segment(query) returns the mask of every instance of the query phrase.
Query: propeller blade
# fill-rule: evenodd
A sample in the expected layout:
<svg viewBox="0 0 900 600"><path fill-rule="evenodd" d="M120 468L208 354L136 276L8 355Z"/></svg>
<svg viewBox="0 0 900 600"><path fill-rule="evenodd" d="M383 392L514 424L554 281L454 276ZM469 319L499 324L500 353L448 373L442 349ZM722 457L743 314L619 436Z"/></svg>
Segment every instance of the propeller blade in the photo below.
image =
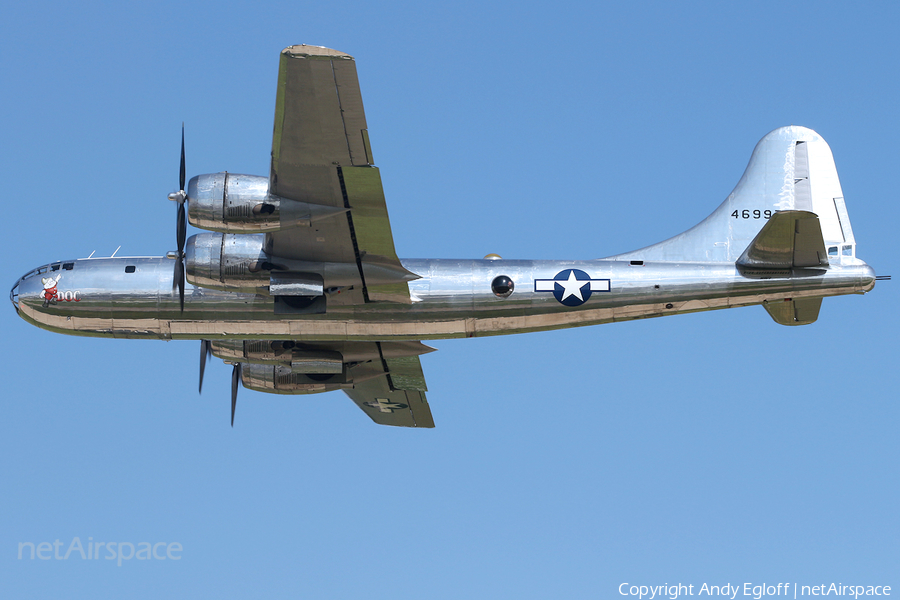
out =
<svg viewBox="0 0 900 600"><path fill-rule="evenodd" d="M179 294L180 308L182 313L184 309L185 277L183 256L179 255L175 261L175 266L173 276L173 283L172 288L173 292L177 289Z"/></svg>
<svg viewBox="0 0 900 600"><path fill-rule="evenodd" d="M180 265L179 276L180 276L179 283L179 290L180 312L183 313L184 311L185 285L184 266L182 257L179 260Z"/></svg>
<svg viewBox="0 0 900 600"><path fill-rule="evenodd" d="M184 123L182 123L181 153L180 162L180 167L179 190L184 192L185 186L186 171L185 162L185 153L184 130Z"/></svg>
<svg viewBox="0 0 900 600"><path fill-rule="evenodd" d="M181 310L183 313L184 305L184 294L185 280L183 259L180 257L176 257L173 275L172 291L178 290Z"/></svg>
<svg viewBox="0 0 900 600"><path fill-rule="evenodd" d="M186 232L186 224L184 203L179 203L177 210L177 233L178 255L176 259L176 273L175 278L179 293L180 309L182 313L184 309L185 281L184 249Z"/></svg>
<svg viewBox="0 0 900 600"><path fill-rule="evenodd" d="M175 264L173 272L173 277L172 290L173 292L179 288L179 284L180 278L179 273L183 271L180 259L176 256Z"/></svg>
<svg viewBox="0 0 900 600"><path fill-rule="evenodd" d="M179 293L180 311L184 312L185 278L185 255L184 251L186 236L186 214L184 205L188 198L184 190L186 174L185 159L184 128L184 123L182 123L182 132L179 183L180 191L169 194L168 198L177 203L176 235L177 245L177 253L173 279L173 291L177 288Z"/></svg>
<svg viewBox="0 0 900 600"><path fill-rule="evenodd" d="M199 388L198 392L202 394L202 387L207 359L211 356L211 342L208 340L201 340L200 368L199 383Z"/></svg>
<svg viewBox="0 0 900 600"><path fill-rule="evenodd" d="M241 363L235 363L232 376L232 388L231 419L231 425L233 428L239 382L241 378Z"/></svg>
<svg viewBox="0 0 900 600"><path fill-rule="evenodd" d="M180 255L184 250L186 235L186 217L184 205L183 203L179 203L177 209L177 249Z"/></svg>

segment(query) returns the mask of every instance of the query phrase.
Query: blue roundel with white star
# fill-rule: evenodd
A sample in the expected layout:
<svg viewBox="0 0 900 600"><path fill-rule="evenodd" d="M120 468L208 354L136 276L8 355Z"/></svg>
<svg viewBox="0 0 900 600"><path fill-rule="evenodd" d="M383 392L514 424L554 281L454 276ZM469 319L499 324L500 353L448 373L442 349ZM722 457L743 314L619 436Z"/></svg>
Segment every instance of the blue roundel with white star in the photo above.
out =
<svg viewBox="0 0 900 600"><path fill-rule="evenodd" d="M566 306L571 307L579 306L587 302L593 292L610 292L610 279L593 279L584 271L577 269L566 269L556 274L553 279L535 279L535 292L552 292L557 301Z"/></svg>
<svg viewBox="0 0 900 600"><path fill-rule="evenodd" d="M554 286L554 297L561 303L566 306L578 306L586 302L591 297L590 280L590 276L583 271L576 269L567 269L557 274L553 279L557 282Z"/></svg>

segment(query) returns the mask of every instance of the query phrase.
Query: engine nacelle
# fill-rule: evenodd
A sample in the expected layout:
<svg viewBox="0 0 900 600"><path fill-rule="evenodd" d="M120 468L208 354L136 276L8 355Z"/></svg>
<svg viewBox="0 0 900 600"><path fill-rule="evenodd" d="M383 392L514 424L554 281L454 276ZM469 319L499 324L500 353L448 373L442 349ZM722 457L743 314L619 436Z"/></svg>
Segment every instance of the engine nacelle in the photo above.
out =
<svg viewBox="0 0 900 600"><path fill-rule="evenodd" d="M269 257L263 250L265 235L206 233L192 236L187 240L185 250L186 280L195 286L232 291L242 291L252 293L267 293L270 281L270 272L273 266L269 261Z"/></svg>
<svg viewBox="0 0 900 600"><path fill-rule="evenodd" d="M334 375L344 373L344 361L341 352L298 343L290 340L232 340L214 340L210 342L212 354L217 357L229 362L236 362L262 364L276 364L289 367L291 372L318 375Z"/></svg>
<svg viewBox="0 0 900 600"><path fill-rule="evenodd" d="M195 176L188 183L188 221L195 227L214 231L243 233L266 232L295 227L306 226L317 220L344 213L346 209L313 204L292 200L269 194L269 181L267 177L222 172Z"/></svg>
<svg viewBox="0 0 900 600"><path fill-rule="evenodd" d="M332 291L358 284L360 279L358 265L353 263L310 262L271 256L265 252L265 234L202 233L189 237L185 247L186 278L188 282L196 286L229 291L241 291L251 293L269 293L276 296L291 296L314 297L322 296L326 290ZM416 277L401 267L385 267L375 263L365 263L369 267L366 272L367 281L374 285L399 281L407 281Z"/></svg>
<svg viewBox="0 0 900 600"><path fill-rule="evenodd" d="M336 390L350 386L346 372L338 374L326 375L312 375L293 372L290 367L278 365L252 364L242 364L241 377L243 386L252 390L269 393L292 394L304 394L317 393Z"/></svg>

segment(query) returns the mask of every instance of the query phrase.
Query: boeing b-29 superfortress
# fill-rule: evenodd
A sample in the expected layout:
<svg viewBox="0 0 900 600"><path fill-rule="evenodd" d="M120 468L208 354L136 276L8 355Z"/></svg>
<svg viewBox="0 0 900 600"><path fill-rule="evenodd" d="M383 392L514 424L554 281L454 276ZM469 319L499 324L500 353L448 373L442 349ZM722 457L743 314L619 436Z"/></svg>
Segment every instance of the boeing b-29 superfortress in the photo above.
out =
<svg viewBox="0 0 900 600"><path fill-rule="evenodd" d="M177 250L162 257L89 258L55 262L27 272L12 288L11 299L20 317L37 326L58 333L123 338L186 339L201 340L200 385L209 353L233 364L231 421L233 426L238 385L266 393L302 394L342 390L377 424L434 427L419 355L434 350L421 340L521 333L758 304L783 326L815 322L823 297L870 291L877 280L873 269L856 257L856 244L830 148L816 132L795 125L774 130L757 143L743 177L725 201L704 221L680 235L648 247L603 259L555 261L505 260L491 254L481 260L399 259L395 252L379 170L374 164L354 59L343 52L301 44L281 52L270 175L266 177L222 172L192 177L185 190L184 138L182 134L180 191L169 195L177 204ZM186 221L206 231L186 240Z"/></svg>

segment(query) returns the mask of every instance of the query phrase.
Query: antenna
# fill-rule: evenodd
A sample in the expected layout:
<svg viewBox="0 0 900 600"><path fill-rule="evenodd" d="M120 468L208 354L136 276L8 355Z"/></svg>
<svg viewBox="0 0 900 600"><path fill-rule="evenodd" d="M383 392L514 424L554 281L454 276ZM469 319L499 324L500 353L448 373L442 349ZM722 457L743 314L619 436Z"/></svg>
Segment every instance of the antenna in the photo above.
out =
<svg viewBox="0 0 900 600"><path fill-rule="evenodd" d="M88 259L92 258L95 252L96 252L95 250L89 255Z"/></svg>
<svg viewBox="0 0 900 600"><path fill-rule="evenodd" d="M114 257L121 247L121 244L113 253L111 256L111 258Z"/></svg>

